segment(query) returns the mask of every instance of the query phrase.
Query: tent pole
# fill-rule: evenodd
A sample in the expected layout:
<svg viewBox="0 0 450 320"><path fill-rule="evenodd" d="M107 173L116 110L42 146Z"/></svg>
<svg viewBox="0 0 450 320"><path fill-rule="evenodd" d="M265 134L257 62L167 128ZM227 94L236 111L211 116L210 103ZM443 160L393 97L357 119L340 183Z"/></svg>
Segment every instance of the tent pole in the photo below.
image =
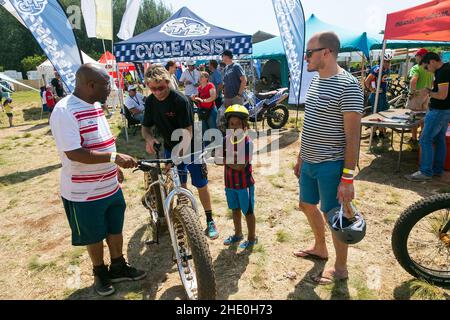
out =
<svg viewBox="0 0 450 320"><path fill-rule="evenodd" d="M407 49L406 58L406 62L404 70L404 80L406 81L407 79L409 66L410 60L409 52L409 48Z"/></svg>
<svg viewBox="0 0 450 320"><path fill-rule="evenodd" d="M375 96L375 100L373 110L374 108L373 114L377 113L377 110L379 98L379 94L383 70L384 56L386 48L387 41L383 39L383 45L381 55L380 68L377 80L377 84ZM373 136L374 130L374 126L372 126L369 142L369 150L371 150Z"/></svg>

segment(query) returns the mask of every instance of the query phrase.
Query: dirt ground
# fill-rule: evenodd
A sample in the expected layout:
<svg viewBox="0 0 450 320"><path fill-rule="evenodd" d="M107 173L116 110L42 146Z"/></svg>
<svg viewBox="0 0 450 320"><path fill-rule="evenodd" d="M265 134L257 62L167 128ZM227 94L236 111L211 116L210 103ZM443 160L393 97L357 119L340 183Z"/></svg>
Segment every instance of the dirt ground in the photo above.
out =
<svg viewBox="0 0 450 320"><path fill-rule="evenodd" d="M387 145L375 147L375 153L367 153L367 140L362 141L360 165L356 183L357 204L365 216L368 226L366 239L349 249L349 276L348 282L318 287L310 281L310 277L319 273L325 266L325 262L314 262L294 257L291 251L307 248L312 242L313 236L304 214L298 210L298 184L292 170L299 147L299 133L292 127L296 117L293 112L288 128L272 137L280 144L280 155L262 152L269 161L265 164L255 164L257 233L260 241L251 252L223 246L223 239L233 233L233 223L224 197L223 167L209 166L210 191L212 196L214 215L221 236L216 240L208 240L214 264L219 299L450 299L450 291L415 280L400 267L393 255L390 242L393 226L400 213L414 202L426 196L450 190L450 171L444 177L425 183L412 183L405 180L402 175L415 171L417 163L417 152L407 150L404 154L400 174L394 170L398 154L398 134L394 151ZM18 125L13 128L5 128L5 117L0 118L0 255L0 299L100 299L91 288L93 277L88 255L85 249L71 246L69 229L59 194L60 161L46 119L40 120L40 112L36 102L20 102L15 109ZM143 175L126 171L123 189L127 204L126 219L124 229L124 253L131 264L148 272L148 276L144 281L116 284L117 293L107 299L186 299L173 261L169 238L164 234L160 245L148 247L144 244L147 234L147 213L140 201L143 190ZM118 138L117 145L119 152L129 153L139 158L145 157L143 141L138 132L127 144L120 129L121 122L117 112L110 120L112 129ZM329 231L327 235L330 256L327 266L335 259ZM204 215L201 211L200 220L205 227ZM271 170L279 160L279 170Z"/></svg>

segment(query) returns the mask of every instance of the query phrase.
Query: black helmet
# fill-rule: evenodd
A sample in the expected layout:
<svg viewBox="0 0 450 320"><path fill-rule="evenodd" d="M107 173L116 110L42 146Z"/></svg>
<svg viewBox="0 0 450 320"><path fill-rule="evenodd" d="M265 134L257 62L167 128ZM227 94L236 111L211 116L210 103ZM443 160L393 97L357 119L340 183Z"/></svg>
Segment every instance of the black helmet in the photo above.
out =
<svg viewBox="0 0 450 320"><path fill-rule="evenodd" d="M366 223L360 212L358 212L354 205L350 203L354 215L352 219L349 219L343 216L344 211L342 205L333 209L327 213L327 221L333 234L342 242L348 244L355 244L359 242L364 238L366 231Z"/></svg>

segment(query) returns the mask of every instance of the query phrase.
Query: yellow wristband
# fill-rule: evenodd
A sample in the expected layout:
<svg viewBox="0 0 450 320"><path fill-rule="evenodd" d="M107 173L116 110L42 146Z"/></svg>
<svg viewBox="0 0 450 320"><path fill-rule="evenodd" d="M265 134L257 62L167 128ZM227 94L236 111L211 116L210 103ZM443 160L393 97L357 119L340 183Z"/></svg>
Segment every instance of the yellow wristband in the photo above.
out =
<svg viewBox="0 0 450 320"><path fill-rule="evenodd" d="M343 173L348 174L354 175L352 174L354 174L354 170L349 170L351 169L344 168L343 171Z"/></svg>

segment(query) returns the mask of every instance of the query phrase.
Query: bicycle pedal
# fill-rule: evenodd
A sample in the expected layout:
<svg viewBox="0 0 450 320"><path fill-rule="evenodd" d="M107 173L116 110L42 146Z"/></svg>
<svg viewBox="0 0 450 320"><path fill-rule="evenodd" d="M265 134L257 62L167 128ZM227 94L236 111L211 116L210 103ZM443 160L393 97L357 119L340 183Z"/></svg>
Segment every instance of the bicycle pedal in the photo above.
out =
<svg viewBox="0 0 450 320"><path fill-rule="evenodd" d="M149 246L150 245L159 244L159 242L154 240L146 240L144 243Z"/></svg>

